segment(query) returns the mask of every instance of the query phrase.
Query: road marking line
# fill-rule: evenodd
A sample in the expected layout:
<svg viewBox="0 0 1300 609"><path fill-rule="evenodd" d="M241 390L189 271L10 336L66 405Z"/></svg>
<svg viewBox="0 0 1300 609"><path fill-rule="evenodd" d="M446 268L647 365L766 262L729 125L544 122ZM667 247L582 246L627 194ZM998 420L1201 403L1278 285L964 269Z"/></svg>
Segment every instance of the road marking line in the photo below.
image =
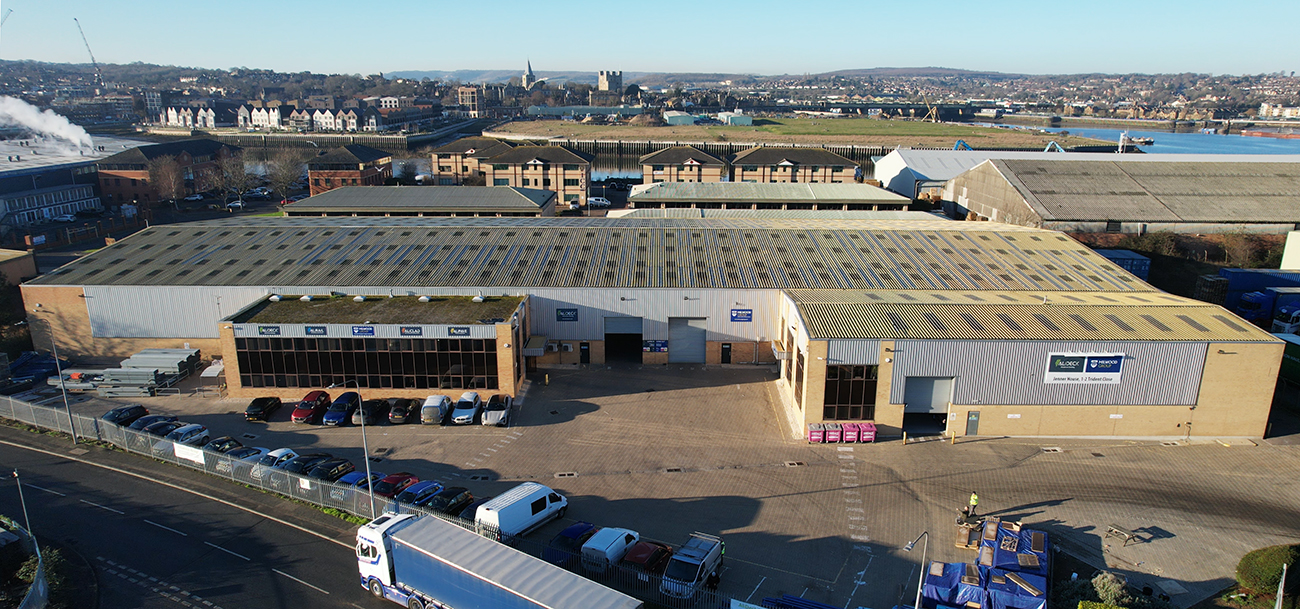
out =
<svg viewBox="0 0 1300 609"><path fill-rule="evenodd" d="M205 541L205 544L222 551L242 559L246 561L251 561L251 559L247 557L237 553L215 544Z"/></svg>
<svg viewBox="0 0 1300 609"><path fill-rule="evenodd" d="M102 505L82 499L78 500L84 503L116 513L120 515L124 515L124 512Z"/></svg>
<svg viewBox="0 0 1300 609"><path fill-rule="evenodd" d="M188 536L188 534L180 531L160 524L149 520L145 518L143 521L154 526L177 534L183 536Z"/></svg>
<svg viewBox="0 0 1300 609"><path fill-rule="evenodd" d="M39 486L30 483L26 483L25 486L43 491L49 493L64 497L66 496L66 494L56 491Z"/></svg>
<svg viewBox="0 0 1300 609"><path fill-rule="evenodd" d="M272 571L318 591L329 596L330 592L299 579L282 571L272 568Z"/></svg>
<svg viewBox="0 0 1300 609"><path fill-rule="evenodd" d="M758 584L751 593L745 600L748 602L766 580L764 575Z"/></svg>
<svg viewBox="0 0 1300 609"><path fill-rule="evenodd" d="M853 452L855 448L851 447L837 447L837 450L841 452Z"/></svg>

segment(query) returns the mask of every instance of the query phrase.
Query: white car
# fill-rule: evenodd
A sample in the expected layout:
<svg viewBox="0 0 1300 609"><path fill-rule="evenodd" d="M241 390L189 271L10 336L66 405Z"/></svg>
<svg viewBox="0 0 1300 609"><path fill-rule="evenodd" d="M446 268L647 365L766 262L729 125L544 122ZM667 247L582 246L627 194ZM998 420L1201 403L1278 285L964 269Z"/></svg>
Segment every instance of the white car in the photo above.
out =
<svg viewBox="0 0 1300 609"><path fill-rule="evenodd" d="M200 201L204 200L204 196L201 194L194 194L192 195L186 196L183 200L192 202L196 201Z"/></svg>
<svg viewBox="0 0 1300 609"><path fill-rule="evenodd" d="M53 222L68 223L72 223L77 221L76 215L70 214L62 214L64 215L59 215L52 218Z"/></svg>
<svg viewBox="0 0 1300 609"><path fill-rule="evenodd" d="M261 480L270 470L281 468L291 460L300 456L294 450L286 448L279 448L268 453L260 459L250 472L250 476L254 479Z"/></svg>
<svg viewBox="0 0 1300 609"><path fill-rule="evenodd" d="M232 211L239 210L241 211L245 209L245 203L242 201L234 201L226 204L227 211Z"/></svg>
<svg viewBox="0 0 1300 609"><path fill-rule="evenodd" d="M468 391L463 393L455 405L451 415L453 424L471 424L479 413L482 407L482 402L477 392Z"/></svg>
<svg viewBox="0 0 1300 609"><path fill-rule="evenodd" d="M581 206L578 201L571 201L569 204L569 211L581 211Z"/></svg>
<svg viewBox="0 0 1300 609"><path fill-rule="evenodd" d="M608 208L611 206L611 202L607 199L603 197L589 197L587 202L589 207L596 208Z"/></svg>
<svg viewBox="0 0 1300 609"><path fill-rule="evenodd" d="M172 453L173 442L193 446L201 446L209 442L209 430L201 424L189 424L172 431L154 445L153 449L154 455L163 455Z"/></svg>
<svg viewBox="0 0 1300 609"><path fill-rule="evenodd" d="M512 402L512 398L505 394L497 394L492 396L484 407L481 422L483 426L491 426L508 427Z"/></svg>

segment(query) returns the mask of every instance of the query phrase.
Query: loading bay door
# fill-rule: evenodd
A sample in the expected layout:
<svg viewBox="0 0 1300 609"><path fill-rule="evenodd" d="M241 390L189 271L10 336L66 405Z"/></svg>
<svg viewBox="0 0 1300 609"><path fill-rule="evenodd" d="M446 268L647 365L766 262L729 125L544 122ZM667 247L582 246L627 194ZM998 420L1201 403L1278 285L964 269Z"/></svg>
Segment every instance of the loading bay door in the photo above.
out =
<svg viewBox="0 0 1300 609"><path fill-rule="evenodd" d="M704 363L706 350L706 326L707 318L669 318L669 363Z"/></svg>
<svg viewBox="0 0 1300 609"><path fill-rule="evenodd" d="M919 413L946 414L952 397L953 385L953 377L907 377L905 381L905 413Z"/></svg>
<svg viewBox="0 0 1300 609"><path fill-rule="evenodd" d="M607 362L621 362L642 363L642 317L604 317L604 323L605 357Z"/></svg>

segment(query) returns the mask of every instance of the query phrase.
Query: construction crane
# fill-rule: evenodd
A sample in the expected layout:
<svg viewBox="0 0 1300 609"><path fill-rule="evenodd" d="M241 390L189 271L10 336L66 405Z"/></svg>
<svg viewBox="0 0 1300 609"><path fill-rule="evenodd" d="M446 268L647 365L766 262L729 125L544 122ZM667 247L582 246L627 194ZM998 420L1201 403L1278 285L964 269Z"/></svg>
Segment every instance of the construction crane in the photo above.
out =
<svg viewBox="0 0 1300 609"><path fill-rule="evenodd" d="M8 10L3 17L4 18L0 18L0 27L3 27L4 24L8 19L14 11L12 9L8 9Z"/></svg>
<svg viewBox="0 0 1300 609"><path fill-rule="evenodd" d="M922 119L922 121L929 122L939 122L938 109L936 106L931 105L926 96L922 93L923 101L927 107L928 111L926 115Z"/></svg>
<svg viewBox="0 0 1300 609"><path fill-rule="evenodd" d="M80 25L79 20L74 17L74 21L78 28L80 34L86 47L91 60L94 71L96 83L101 90L106 88L97 62L94 57L93 52L84 34L84 31Z"/></svg>

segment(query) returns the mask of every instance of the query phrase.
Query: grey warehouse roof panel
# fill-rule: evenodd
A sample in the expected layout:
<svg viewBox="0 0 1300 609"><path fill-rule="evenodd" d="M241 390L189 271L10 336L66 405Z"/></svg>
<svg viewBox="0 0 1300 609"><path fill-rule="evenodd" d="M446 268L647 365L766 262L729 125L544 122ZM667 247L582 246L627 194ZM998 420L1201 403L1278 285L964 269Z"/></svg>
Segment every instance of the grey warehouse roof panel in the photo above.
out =
<svg viewBox="0 0 1300 609"><path fill-rule="evenodd" d="M685 163L692 160L702 165L708 165L721 166L726 164L723 160L691 146L673 146L641 156L639 162L644 165L649 164L676 165Z"/></svg>
<svg viewBox="0 0 1300 609"><path fill-rule="evenodd" d="M241 151L240 147L222 143L218 141L209 139L193 139L159 144L153 144L138 146L99 160L102 164L145 164L152 159L168 156L175 156L185 152L192 156L209 156L215 154L220 148L228 148L234 151Z"/></svg>
<svg viewBox="0 0 1300 609"><path fill-rule="evenodd" d="M1300 155L1244 155L1222 154L1134 154L1057 152L1005 151L983 150L934 150L898 149L889 154L899 156L912 171L924 179L946 181L990 159L1020 160L1044 160L1097 161L1135 163L1181 161L1186 162L1220 162L1247 163L1270 162L1300 162Z"/></svg>
<svg viewBox="0 0 1300 609"><path fill-rule="evenodd" d="M774 165L786 161L802 164L817 165L839 165L849 167L857 166L855 162L845 157L821 148L805 147L784 147L765 146L753 148L736 154L732 157L733 165L753 164L758 165Z"/></svg>
<svg viewBox="0 0 1300 609"><path fill-rule="evenodd" d="M482 137L465 137L435 148L430 152L434 154L468 154L474 157L485 157L494 155L512 147L510 143L492 138Z"/></svg>
<svg viewBox="0 0 1300 609"><path fill-rule="evenodd" d="M988 223L839 220L535 218L247 218L155 226L33 280L38 285L269 286L288 290L295 286L460 287L534 287L916 289L1147 291L1153 289L1072 239L1056 232Z"/></svg>
<svg viewBox="0 0 1300 609"><path fill-rule="evenodd" d="M484 161L486 162L508 164L512 163L521 164L536 160L558 164L586 164L591 162L594 157L559 146L524 145L505 150Z"/></svg>
<svg viewBox="0 0 1300 609"><path fill-rule="evenodd" d="M854 203L878 203L903 204L910 203L910 199L869 184L843 183L759 183L737 182L662 182L638 189L628 198L633 202L687 201L700 202L724 201L729 202L790 202L813 203L817 202Z"/></svg>
<svg viewBox="0 0 1300 609"><path fill-rule="evenodd" d="M350 211L376 212L383 211L433 211L437 210L474 211L535 212L556 196L554 192L537 189L510 187L421 187L399 186L348 186L334 189L289 205L284 209L290 213L320 213Z"/></svg>
<svg viewBox="0 0 1300 609"><path fill-rule="evenodd" d="M680 208L650 208L646 209L615 210L607 215L616 217L631 218L744 218L767 219L845 219L868 220L953 221L945 216L931 212L892 210L873 211L817 210L754 210L732 209Z"/></svg>
<svg viewBox="0 0 1300 609"><path fill-rule="evenodd" d="M332 164L357 164L371 162L386 158L391 158L392 154L388 152L359 144L352 144L331 150L322 155L313 158L308 161L309 165Z"/></svg>

